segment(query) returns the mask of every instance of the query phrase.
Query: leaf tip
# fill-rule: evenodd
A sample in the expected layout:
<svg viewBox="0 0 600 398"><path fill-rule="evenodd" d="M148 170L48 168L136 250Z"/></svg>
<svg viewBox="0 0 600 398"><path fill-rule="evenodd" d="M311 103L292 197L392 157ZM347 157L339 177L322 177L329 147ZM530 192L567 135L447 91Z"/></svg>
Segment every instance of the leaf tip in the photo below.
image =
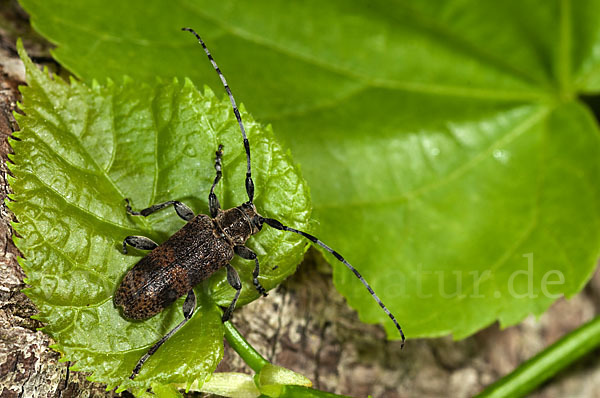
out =
<svg viewBox="0 0 600 398"><path fill-rule="evenodd" d="M17 52L19 56L24 63L27 62L32 63L31 59L28 56L24 47L23 42L21 38L18 38L16 44Z"/></svg>
<svg viewBox="0 0 600 398"><path fill-rule="evenodd" d="M197 90L195 85L191 79L187 77L185 77L184 80L183 88L186 89L190 89ZM177 80L176 78L173 80ZM178 84L178 81L177 82Z"/></svg>
<svg viewBox="0 0 600 398"><path fill-rule="evenodd" d="M25 49L22 39L18 37L16 45L17 51L20 59L24 63L26 79L29 83L31 75L36 69L35 65L31 59L28 55ZM23 92L22 90L24 86L20 86L19 90L22 94Z"/></svg>
<svg viewBox="0 0 600 398"><path fill-rule="evenodd" d="M7 194L4 200L5 207L6 206L10 208L10 207L15 201L14 197L14 193L10 193L8 194ZM9 174L7 174L7 180L11 186L13 186L12 185L14 181L14 177L13 177Z"/></svg>
<svg viewBox="0 0 600 398"><path fill-rule="evenodd" d="M204 96L207 98L211 99L215 98L215 94L214 93L210 87L206 85L203 86L204 92Z"/></svg>

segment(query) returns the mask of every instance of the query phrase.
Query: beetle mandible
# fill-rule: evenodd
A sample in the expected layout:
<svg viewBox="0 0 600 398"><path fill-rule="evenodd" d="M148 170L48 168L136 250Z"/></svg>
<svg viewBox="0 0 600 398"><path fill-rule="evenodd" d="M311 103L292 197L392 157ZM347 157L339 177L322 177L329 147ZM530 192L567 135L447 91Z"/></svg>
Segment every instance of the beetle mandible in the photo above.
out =
<svg viewBox="0 0 600 398"><path fill-rule="evenodd" d="M275 219L262 217L253 203L254 185L251 174L250 147L238 108L226 80L200 36L192 28L181 28L195 35L221 80L228 95L242 134L247 163L245 185L248 201L232 209L222 210L214 190L222 175L222 144L217 149L215 162L216 176L209 192L209 207L211 216L194 214L190 208L181 202L173 200L153 205L138 212L132 210L129 200L125 198L127 214L145 217L172 204L178 216L188 222L165 242L160 245L143 236L127 236L123 242L123 253L127 254L127 245L143 250L153 250L143 258L124 276L114 295L114 305L121 307L124 316L131 319L144 320L156 315L180 297L187 293L183 308L184 319L156 343L149 350L138 362L132 372L130 379L134 379L150 356L191 318L196 308L196 300L193 287L206 279L220 268L226 267L228 283L236 290L234 298L222 316L223 323L231 317L242 288L238 273L229 263L236 254L242 258L254 261L253 284L259 293L266 296L266 292L258 280L260 270L259 261L255 253L244 245L249 237L259 232L264 224L276 229L299 234L325 249L352 271L367 289L374 299L394 323L401 336L403 347L405 339L402 329L394 316L378 297L360 273L337 252L311 234L284 225Z"/></svg>

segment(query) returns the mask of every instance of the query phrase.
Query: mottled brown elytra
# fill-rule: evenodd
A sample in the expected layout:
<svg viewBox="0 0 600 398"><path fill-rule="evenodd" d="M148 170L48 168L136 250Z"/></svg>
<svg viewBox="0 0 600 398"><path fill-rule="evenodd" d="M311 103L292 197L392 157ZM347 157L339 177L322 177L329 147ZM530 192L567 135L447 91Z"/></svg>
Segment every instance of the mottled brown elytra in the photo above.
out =
<svg viewBox="0 0 600 398"><path fill-rule="evenodd" d="M260 216L253 203L254 185L251 174L250 147L238 108L226 80L200 36L191 28L182 28L195 35L220 78L229 97L242 134L247 162L245 185L248 198L247 202L233 209L222 210L214 190L222 175L222 145L217 149L215 162L216 176L209 192L209 207L211 215L195 215L189 207L178 201L169 201L151 206L138 212L132 210L129 201L125 198L127 214L138 216L147 216L172 204L176 213L188 223L161 245L144 236L127 236L123 242L123 253L127 254L127 244L140 250L153 250L138 262L124 277L114 295L114 304L122 309L123 316L131 319L144 320L156 315L180 297L187 293L183 308L184 320L158 341L137 363L130 377L135 378L148 358L192 317L197 305L193 287L206 279L220 268L226 267L228 283L236 290L234 298L222 316L223 322L227 321L233 312L241 290L241 283L237 272L229 263L235 254L245 259L254 260L253 284L261 295L268 295L257 279L260 271L259 261L255 253L244 245L249 237L259 232L264 224L276 229L295 233L303 236L332 254L357 276L375 300L394 323L400 333L403 347L405 337L398 322L357 270L338 253L311 234L285 226L277 220Z"/></svg>

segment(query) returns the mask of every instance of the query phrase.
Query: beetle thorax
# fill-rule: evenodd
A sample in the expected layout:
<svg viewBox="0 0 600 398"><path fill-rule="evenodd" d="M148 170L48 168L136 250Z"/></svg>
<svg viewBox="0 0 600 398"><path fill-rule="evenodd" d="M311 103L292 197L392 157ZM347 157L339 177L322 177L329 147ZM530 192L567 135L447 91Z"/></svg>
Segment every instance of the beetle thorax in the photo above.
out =
<svg viewBox="0 0 600 398"><path fill-rule="evenodd" d="M216 224L227 238L235 245L243 245L250 236L259 232L262 226L261 218L257 213L254 204L250 203L244 203L243 205L223 211L220 211L214 219Z"/></svg>

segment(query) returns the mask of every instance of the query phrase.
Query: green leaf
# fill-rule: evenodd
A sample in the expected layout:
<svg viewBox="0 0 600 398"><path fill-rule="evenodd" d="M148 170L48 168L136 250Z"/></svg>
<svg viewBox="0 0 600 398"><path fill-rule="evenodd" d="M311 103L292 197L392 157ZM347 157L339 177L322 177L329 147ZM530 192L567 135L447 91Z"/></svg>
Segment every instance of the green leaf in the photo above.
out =
<svg viewBox="0 0 600 398"><path fill-rule="evenodd" d="M261 392L265 395L275 397L279 397L285 389L287 385L294 385L308 387L312 387L312 381L303 375L286 368L271 364L266 364L256 376L257 383Z"/></svg>
<svg viewBox="0 0 600 398"><path fill-rule="evenodd" d="M228 100L219 100L208 88L202 95L188 79L182 84L177 81L140 84L128 78L115 83L85 85L74 80L68 84L35 68L20 46L20 53L26 65L28 87L22 88L25 117L17 115L21 131L14 134L11 185L14 191L9 204L19 221L14 226L19 237L14 240L24 256L20 262L27 274L27 294L41 311L36 317L47 324L43 329L57 341L55 348L64 354L64 360L76 361L73 369L93 372L92 379L122 388L145 389L152 383L202 383L213 371L223 355L223 329L219 305L229 305L234 290L226 285L224 273L220 272L196 288L198 309L192 319L148 360L134 382L128 379L137 361L160 338L182 320L182 298L157 316L143 322L125 320L113 304L112 295L122 277L145 253L133 249L128 256L121 253L122 240L129 235L145 235L160 243L185 224L170 207L146 218L126 215L123 198L130 198L137 209L168 200L179 200L191 206L195 213L206 213L208 193L214 177L214 154L219 143L224 143L223 178L216 191L225 209L247 201L244 185L246 162L240 133ZM253 152L257 207L263 213L306 228L310 213L306 186L289 157L274 141L271 129L262 127L242 110ZM265 288L272 288L295 269L307 245L301 237L267 228L247 243L259 256L262 265L260 281ZM233 263L243 280L243 301L247 302L259 296L251 283L254 261L236 259Z"/></svg>
<svg viewBox="0 0 600 398"><path fill-rule="evenodd" d="M199 388L195 383L191 386L190 391L197 391L224 397L247 398L255 398L260 396L260 391L256 386L253 378L251 375L240 373L230 373L226 372L220 373L215 373ZM181 385L180 388L184 388L186 386Z"/></svg>
<svg viewBox="0 0 600 398"><path fill-rule="evenodd" d="M127 73L137 76L186 76L216 88L219 83L196 42L178 28L190 25L203 35L239 99L251 105L257 119L273 123L279 138L289 145L311 187L319 227L317 235L344 255L360 270L403 325L408 337L444 335L465 336L499 319L503 325L514 324L530 313L540 314L560 295L572 296L580 290L594 270L600 251L600 132L586 105L576 98L581 93L596 94L600 88L600 32L598 0L510 0L504 1L452 0L429 2L375 0L368 2L343 0L294 2L280 1L180 1L168 3L93 1L66 4L55 0L21 0L36 29L56 44L55 58L84 80ZM399 338L392 324L344 265L328 257L333 262L335 283L366 322L383 322L391 338Z"/></svg>
<svg viewBox="0 0 600 398"><path fill-rule="evenodd" d="M259 378L259 382L261 386L278 384L281 385L299 385L308 387L312 387L312 381L303 375L283 367L271 364L266 364L258 374Z"/></svg>
<svg viewBox="0 0 600 398"><path fill-rule="evenodd" d="M149 398L183 398L183 394L173 385L156 384L152 384L152 393L148 394Z"/></svg>

